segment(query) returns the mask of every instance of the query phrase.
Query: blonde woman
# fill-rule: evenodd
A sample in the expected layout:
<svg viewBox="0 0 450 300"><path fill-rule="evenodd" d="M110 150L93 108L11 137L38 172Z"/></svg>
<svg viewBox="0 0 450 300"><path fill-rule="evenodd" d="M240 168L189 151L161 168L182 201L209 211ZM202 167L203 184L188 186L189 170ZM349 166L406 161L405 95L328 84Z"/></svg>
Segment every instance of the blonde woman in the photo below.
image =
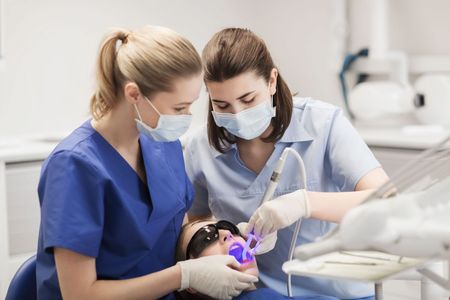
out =
<svg viewBox="0 0 450 300"><path fill-rule="evenodd" d="M92 119L88 120L60 143L44 163L38 189L41 208L41 220L37 258L37 283L39 299L152 299L157 298L174 299L172 291L192 288L215 298L230 298L249 286L257 279L253 276L236 271L240 264L232 257L225 255L201 258L175 264L175 247L184 215L191 205L193 197L193 189L186 175L181 147L178 139L187 129L191 121L190 106L198 97L202 81L201 62L198 54L190 42L173 31L165 28L148 26L136 31L116 30L106 36L100 48L97 67L97 88L91 100Z"/></svg>

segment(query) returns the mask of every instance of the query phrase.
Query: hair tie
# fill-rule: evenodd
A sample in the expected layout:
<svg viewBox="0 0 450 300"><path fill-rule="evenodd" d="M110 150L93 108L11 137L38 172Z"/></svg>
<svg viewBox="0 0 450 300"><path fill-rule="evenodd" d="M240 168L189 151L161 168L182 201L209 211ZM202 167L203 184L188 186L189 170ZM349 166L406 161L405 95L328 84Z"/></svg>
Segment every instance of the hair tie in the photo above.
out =
<svg viewBox="0 0 450 300"><path fill-rule="evenodd" d="M120 41L121 39L122 44L126 44L128 40L129 33L121 32L119 36Z"/></svg>

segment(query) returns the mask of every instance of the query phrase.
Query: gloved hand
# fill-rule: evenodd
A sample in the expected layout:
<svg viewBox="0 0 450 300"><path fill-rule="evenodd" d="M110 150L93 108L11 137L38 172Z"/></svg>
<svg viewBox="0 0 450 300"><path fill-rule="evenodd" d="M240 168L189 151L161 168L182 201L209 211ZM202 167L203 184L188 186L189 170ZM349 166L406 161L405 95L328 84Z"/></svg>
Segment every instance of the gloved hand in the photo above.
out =
<svg viewBox="0 0 450 300"><path fill-rule="evenodd" d="M255 249L255 251L251 254L258 255L263 254L268 252L272 250L275 247L277 239L277 233L276 231L274 232L269 234L265 236L259 241L259 245ZM249 227L247 222L242 222L237 225L237 226L240 232L246 237L251 231L253 229Z"/></svg>
<svg viewBox="0 0 450 300"><path fill-rule="evenodd" d="M179 291L189 288L191 288L203 294L219 299L229 299L240 294L243 290L249 288L253 283L258 281L257 277L232 269L231 267L239 268L240 264L233 256L225 255L215 255L177 262L181 269L181 286Z"/></svg>
<svg viewBox="0 0 450 300"><path fill-rule="evenodd" d="M264 237L271 233L288 226L292 224L299 219L303 217L309 218L311 214L309 199L305 190L301 189L291 193L286 194L272 200L266 202L258 208L249 220L248 229L249 233L251 231L260 237Z"/></svg>

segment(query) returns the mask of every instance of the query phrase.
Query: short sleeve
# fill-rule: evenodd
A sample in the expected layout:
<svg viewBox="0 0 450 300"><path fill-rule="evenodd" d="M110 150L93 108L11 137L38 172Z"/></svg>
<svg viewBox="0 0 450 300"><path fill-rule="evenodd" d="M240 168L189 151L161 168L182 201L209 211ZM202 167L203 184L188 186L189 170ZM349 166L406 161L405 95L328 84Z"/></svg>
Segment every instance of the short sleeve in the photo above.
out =
<svg viewBox="0 0 450 300"><path fill-rule="evenodd" d="M327 154L333 180L339 187L341 191L354 191L356 186L360 179L370 171L380 166L380 164L362 138L346 117L343 115L342 110L337 110L332 119L327 144Z"/></svg>
<svg viewBox="0 0 450 300"><path fill-rule="evenodd" d="M65 248L90 257L97 257L102 237L104 218L104 185L101 174L82 156L69 151L64 151L55 154L50 158L43 172L39 186L39 194L41 202L41 227L43 238L43 246L46 251L51 251L55 247Z"/></svg>
<svg viewBox="0 0 450 300"><path fill-rule="evenodd" d="M190 143L185 147L186 171L188 176L193 185L195 194L193 202L188 214L199 216L203 216L212 214L208 202L208 192L206 186L206 181L203 174L200 169L199 162L200 157L194 157Z"/></svg>

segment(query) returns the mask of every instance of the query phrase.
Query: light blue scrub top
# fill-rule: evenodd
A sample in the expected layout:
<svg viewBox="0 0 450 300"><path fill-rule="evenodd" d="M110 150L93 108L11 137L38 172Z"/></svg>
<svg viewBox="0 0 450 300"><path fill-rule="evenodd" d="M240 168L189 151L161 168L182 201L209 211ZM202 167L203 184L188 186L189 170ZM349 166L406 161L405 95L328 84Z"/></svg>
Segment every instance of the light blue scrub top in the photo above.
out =
<svg viewBox="0 0 450 300"><path fill-rule="evenodd" d="M307 176L307 190L329 192L354 191L356 185L363 176L380 165L365 143L339 108L326 103L308 98L294 98L294 106L292 120L282 138L275 144L275 148L262 171L258 175L247 168L240 158L235 144L223 154L215 150L209 144L205 127L186 139L185 148L187 171L196 191L194 202L189 212L194 215L203 215L212 214L219 219L226 219L236 223L247 221L259 205L275 165L285 147L291 147L297 151L304 160ZM293 295L323 294L348 299L371 296L374 292L373 285L352 282L293 276ZM278 239L275 249L266 254L258 256L258 263L261 281L267 286L286 295L286 275L282 270L282 265L287 259L294 226L278 231ZM298 164L294 157L289 155L274 197L289 193L302 188ZM335 224L314 219L304 219L300 233L296 244L308 243L328 232Z"/></svg>

